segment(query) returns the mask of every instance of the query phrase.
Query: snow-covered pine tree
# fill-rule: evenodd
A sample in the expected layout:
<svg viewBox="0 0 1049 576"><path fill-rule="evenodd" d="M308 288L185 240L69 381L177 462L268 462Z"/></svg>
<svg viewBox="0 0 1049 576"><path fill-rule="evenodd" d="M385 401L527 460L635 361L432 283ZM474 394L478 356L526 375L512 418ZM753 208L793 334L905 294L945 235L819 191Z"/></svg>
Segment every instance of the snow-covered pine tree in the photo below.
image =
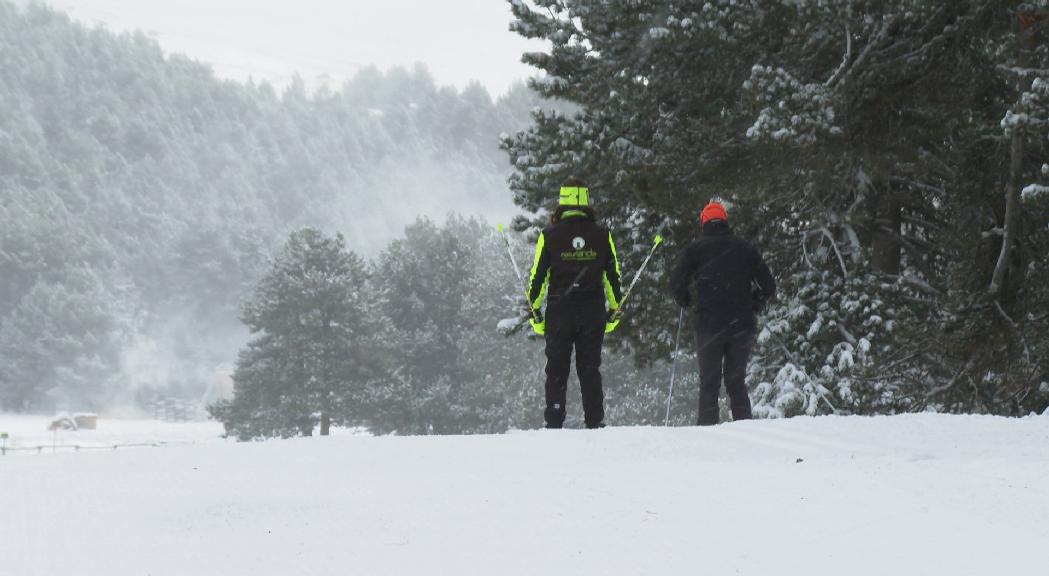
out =
<svg viewBox="0 0 1049 576"><path fill-rule="evenodd" d="M361 406L367 384L379 378L378 330L369 296L366 267L359 257L347 249L342 235L330 237L315 229L306 229L293 233L243 309L242 318L255 336L241 354L234 374L235 398L210 407L211 415L222 421L228 433L241 439L312 434L317 425L321 435L327 435L332 425L348 425L364 421Z"/></svg>
<svg viewBox="0 0 1049 576"><path fill-rule="evenodd" d="M481 222L449 220L445 227L471 250L469 258L473 261L473 273L468 296L463 303L462 313L474 322L469 330L461 335L462 362L471 367L472 381L467 385L468 393L458 401L483 424L468 431L489 432L503 432L509 429L530 429L542 427L544 344L530 334L531 330L526 324L520 332L507 337L494 320L510 318L524 309L524 291L510 265L496 227ZM533 246L516 236L510 239L518 264L525 268L531 261Z"/></svg>
<svg viewBox="0 0 1049 576"><path fill-rule="evenodd" d="M17 411L79 410L102 407L112 398L113 384L110 376L118 364L122 332L117 309L95 273L82 268L71 268L56 274L45 274L37 281L0 326L0 356L6 360L0 367L0 410Z"/></svg>
<svg viewBox="0 0 1049 576"><path fill-rule="evenodd" d="M968 103L962 79L947 71L970 67L975 56L962 49L945 49L978 23L959 5L952 9L925 2L890 2L806 3L795 6L780 36L784 48L754 66L743 87L752 104L754 123L746 132L757 154L770 160L765 167L787 177L781 184L741 198L742 203L765 206L761 219L778 223L769 229L752 231L773 248L784 295L770 310L752 368L757 412L769 415L834 412L863 413L909 410L921 404L944 351L928 345L928 337L940 329L942 318L936 303L945 248L935 209L944 200L945 176L937 171L947 153L935 144L949 138L956 125L950 118Z"/></svg>
<svg viewBox="0 0 1049 576"><path fill-rule="evenodd" d="M516 170L510 181L519 205L541 214L552 207L559 182L571 174L585 178L590 185L599 215L614 231L623 268L627 273L639 266L656 232L662 231L668 240L663 257L651 263L652 279L639 284L622 333L644 361L668 356L678 312L667 299L664 280L675 254L698 230L699 211L714 196L726 198L777 179L779 174L755 169L756 159L750 158L746 130L754 123L739 94L755 62L778 50L777 31L785 22L786 7L749 1L728 3L643 1L598 3L569 0L544 0L535 2L512 1L516 31L525 36L550 41L550 51L526 54L524 60L543 71L531 84L542 95L576 104L578 113L536 112L531 129L503 140Z"/></svg>
<svg viewBox="0 0 1049 576"><path fill-rule="evenodd" d="M865 413L932 408L1016 413L1039 405L1036 374L1045 374L1044 338L1028 332L1047 321L1032 296L1042 292L1030 282L1044 272L1045 238L1025 225L1013 227L1022 249L1001 250L1002 221L1011 221L1000 191L1008 172L999 120L1023 94L1002 80L1003 69L1015 69L1002 55L1014 54L1015 21L1020 16L1040 35L1038 8L1016 2L935 2L923 0L808 2L765 0L722 2L658 0L598 3L568 0L511 0L519 34L550 41L551 50L524 56L544 73L532 83L541 94L578 104L578 115L536 114L532 128L503 142L517 170L511 182L521 206L539 212L560 178L572 173L592 180L603 211L622 232L629 264L632 248L662 224L668 227L671 252L695 233L697 209L714 195L732 204L734 226L764 250L783 287L781 299L768 312L751 375L759 413L778 415L839 411ZM631 332L638 348L663 355L666 339L652 336L673 326L673 310L655 284L638 293L647 311ZM1010 278L997 297L986 297L994 276ZM993 263L1003 251L1011 255L1004 272ZM1040 69L1040 50L1020 52ZM1019 186L1009 184L1007 197L1019 197ZM1011 370L1023 356L1024 374ZM1027 181L1036 176L1024 162Z"/></svg>
<svg viewBox="0 0 1049 576"><path fill-rule="evenodd" d="M508 340L497 331L496 319L508 316L517 300L516 277L506 263L495 228L477 220L452 215L442 227L424 218L406 229L404 238L396 240L377 258L374 277L384 314L389 320L386 343L390 368L388 377L369 392L376 420L370 425L374 431L413 434L499 432L535 423L528 415L540 414L534 391L542 389L534 367L542 354L518 339Z"/></svg>
<svg viewBox="0 0 1049 576"><path fill-rule="evenodd" d="M936 407L954 411L975 411L1019 415L1043 411L1049 403L1049 263L1049 199L1042 193L1047 180L1049 110L1045 84L1049 79L1049 3L1042 0L1034 2L1006 2L989 4L987 26L978 46L987 62L974 91L981 96L964 118L968 127L954 189L945 207L956 216L953 228L956 257L952 258L947 283L950 320L945 338L951 373L937 385Z"/></svg>

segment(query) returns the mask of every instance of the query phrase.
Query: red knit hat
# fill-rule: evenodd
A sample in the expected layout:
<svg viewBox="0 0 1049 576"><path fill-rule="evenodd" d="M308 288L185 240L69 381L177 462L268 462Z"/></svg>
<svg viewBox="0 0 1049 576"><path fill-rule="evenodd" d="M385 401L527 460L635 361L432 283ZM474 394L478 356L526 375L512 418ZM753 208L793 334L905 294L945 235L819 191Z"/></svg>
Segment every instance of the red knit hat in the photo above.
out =
<svg viewBox="0 0 1049 576"><path fill-rule="evenodd" d="M722 204L715 202L710 202L703 210L701 214L701 225L705 225L712 220L719 220L728 221L728 214L725 208Z"/></svg>

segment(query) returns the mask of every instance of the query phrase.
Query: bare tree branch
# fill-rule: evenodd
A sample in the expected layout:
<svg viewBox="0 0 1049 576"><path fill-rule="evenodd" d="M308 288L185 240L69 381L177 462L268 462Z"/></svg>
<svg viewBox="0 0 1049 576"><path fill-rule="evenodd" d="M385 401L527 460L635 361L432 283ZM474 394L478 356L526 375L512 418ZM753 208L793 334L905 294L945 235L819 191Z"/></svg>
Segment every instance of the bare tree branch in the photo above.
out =
<svg viewBox="0 0 1049 576"><path fill-rule="evenodd" d="M965 366L959 370L951 380L951 381L944 385L932 389L927 392L926 397L930 398L934 396L948 391L954 387L960 380L963 375L970 370L971 370L974 364L973 357L972 359L971 355Z"/></svg>
<svg viewBox="0 0 1049 576"><path fill-rule="evenodd" d="M845 73L852 58L853 52L853 47L851 33L849 28L847 25L845 30L846 46L846 50L842 61L838 68L832 75L825 84L827 87L831 87L835 86Z"/></svg>
<svg viewBox="0 0 1049 576"><path fill-rule="evenodd" d="M995 299L994 304L998 312L1014 331L1024 350L1025 364L1031 365L1030 350L1025 337L1021 328L1005 311L997 300Z"/></svg>

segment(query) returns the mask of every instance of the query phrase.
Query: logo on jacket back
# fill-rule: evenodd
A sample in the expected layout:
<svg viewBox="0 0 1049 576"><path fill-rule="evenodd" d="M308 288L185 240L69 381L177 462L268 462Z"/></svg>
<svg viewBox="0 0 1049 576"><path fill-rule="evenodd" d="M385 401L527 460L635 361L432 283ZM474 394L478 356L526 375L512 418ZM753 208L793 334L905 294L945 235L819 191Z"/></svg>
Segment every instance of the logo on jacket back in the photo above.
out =
<svg viewBox="0 0 1049 576"><path fill-rule="evenodd" d="M561 253L561 259L565 261L592 261L597 259L598 253L593 249L586 250L586 240L582 237L575 237L572 241L572 247L575 251L565 251Z"/></svg>

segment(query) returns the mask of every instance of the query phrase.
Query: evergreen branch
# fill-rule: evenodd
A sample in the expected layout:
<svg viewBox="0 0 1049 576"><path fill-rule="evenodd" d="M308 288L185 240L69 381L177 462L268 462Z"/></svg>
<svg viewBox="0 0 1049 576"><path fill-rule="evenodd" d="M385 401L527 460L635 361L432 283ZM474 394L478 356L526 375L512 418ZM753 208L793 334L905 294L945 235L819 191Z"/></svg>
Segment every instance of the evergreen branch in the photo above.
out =
<svg viewBox="0 0 1049 576"><path fill-rule="evenodd" d="M889 178L891 184L897 184L916 189L941 195L946 195L946 189L941 188L902 177L894 175Z"/></svg>
<svg viewBox="0 0 1049 576"><path fill-rule="evenodd" d="M927 229L937 233L946 233L945 224L937 222L933 222L926 219L907 215L902 215L902 221L916 226L920 228Z"/></svg>
<svg viewBox="0 0 1049 576"><path fill-rule="evenodd" d="M893 279L932 296L942 296L943 292L926 282L909 275L886 275L886 277Z"/></svg>
<svg viewBox="0 0 1049 576"><path fill-rule="evenodd" d="M1045 77L1049 76L1049 69L1039 68L1028 68L999 64L994 68L998 71L1018 76L1022 78L1031 77Z"/></svg>

